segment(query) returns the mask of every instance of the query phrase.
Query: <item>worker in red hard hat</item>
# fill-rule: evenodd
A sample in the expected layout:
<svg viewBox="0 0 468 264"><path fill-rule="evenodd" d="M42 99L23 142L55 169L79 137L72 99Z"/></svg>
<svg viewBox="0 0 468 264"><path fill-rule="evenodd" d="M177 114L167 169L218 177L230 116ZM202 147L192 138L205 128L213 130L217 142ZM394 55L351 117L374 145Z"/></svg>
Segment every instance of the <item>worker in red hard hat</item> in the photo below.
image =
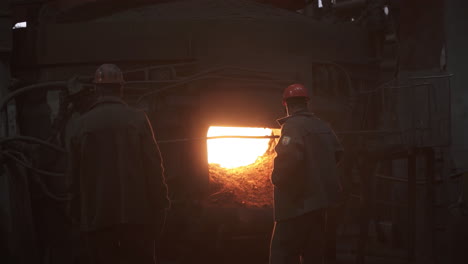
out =
<svg viewBox="0 0 468 264"><path fill-rule="evenodd" d="M129 107L121 98L124 81L121 70L114 64L103 64L96 71L94 81L97 98L93 105L77 119L76 124L68 143L70 154L69 174L72 181L71 188L73 195L71 206L72 214L80 224L81 232L86 243L87 255L86 263L155 263L155 245L165 218L165 211L170 206L161 155L149 120L145 113Z"/></svg>
<svg viewBox="0 0 468 264"><path fill-rule="evenodd" d="M283 106L287 107L287 100L294 98L299 98L300 100L304 99L306 103L307 102L311 99L310 98L308 94L308 90L301 84L292 84L285 89L283 93ZM289 110L289 107L285 109Z"/></svg>
<svg viewBox="0 0 468 264"><path fill-rule="evenodd" d="M339 202L341 189L337 173L337 164L341 157L343 150L332 129L325 123L308 110L308 102L310 98L307 89L301 84L292 84L286 88L283 94L283 103L287 111L287 117L277 120L282 127L280 139L275 149L277 155L275 159L271 180L274 187L274 206L275 224L271 241L270 264L301 263L323 263L325 256L324 252L325 242L325 220L327 208Z"/></svg>

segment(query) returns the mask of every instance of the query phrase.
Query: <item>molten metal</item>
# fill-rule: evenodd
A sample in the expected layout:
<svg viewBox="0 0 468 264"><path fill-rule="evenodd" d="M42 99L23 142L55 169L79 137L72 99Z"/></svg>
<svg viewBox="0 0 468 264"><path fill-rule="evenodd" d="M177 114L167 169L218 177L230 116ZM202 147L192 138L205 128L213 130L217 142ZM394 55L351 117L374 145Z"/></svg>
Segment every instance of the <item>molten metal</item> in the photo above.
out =
<svg viewBox="0 0 468 264"><path fill-rule="evenodd" d="M274 151L274 147L277 139L212 139L208 141L208 152L210 179L213 188L212 193L208 200L209 203L225 206L266 207L271 207L272 203L272 186L270 180L270 175L273 167ZM207 136L239 135L246 136L262 136L274 134L279 135L279 130L275 129L251 128L241 128L211 127Z"/></svg>
<svg viewBox="0 0 468 264"><path fill-rule="evenodd" d="M234 168L251 164L255 162L259 156L262 156L268 148L269 139L248 139L231 138L227 139L209 139L207 143L208 147L208 162L211 164L218 164L224 168ZM236 136L270 136L273 130L265 128L237 127L219 127L213 126L209 128L207 136L209 137L218 136L225 136L229 135Z"/></svg>

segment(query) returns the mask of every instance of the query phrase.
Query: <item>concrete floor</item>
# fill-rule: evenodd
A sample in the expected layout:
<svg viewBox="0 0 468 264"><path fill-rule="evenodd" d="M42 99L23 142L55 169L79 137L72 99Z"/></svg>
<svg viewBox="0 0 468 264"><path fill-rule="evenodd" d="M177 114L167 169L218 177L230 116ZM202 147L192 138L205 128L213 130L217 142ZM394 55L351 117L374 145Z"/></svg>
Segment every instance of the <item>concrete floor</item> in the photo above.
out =
<svg viewBox="0 0 468 264"><path fill-rule="evenodd" d="M235 245L231 244L222 249L220 248L218 252L215 252L207 258L202 257L181 259L172 261L166 261L162 263L164 264L216 263L235 264L241 263L246 264L268 264L268 253L263 246L256 245L248 245L249 243L240 242L239 244ZM365 260L362 264L398 264L409 263L407 259L407 252L402 249L395 249L384 244L380 244L372 240L368 247ZM356 263L355 243L349 239L342 239L337 246L337 264L355 264Z"/></svg>

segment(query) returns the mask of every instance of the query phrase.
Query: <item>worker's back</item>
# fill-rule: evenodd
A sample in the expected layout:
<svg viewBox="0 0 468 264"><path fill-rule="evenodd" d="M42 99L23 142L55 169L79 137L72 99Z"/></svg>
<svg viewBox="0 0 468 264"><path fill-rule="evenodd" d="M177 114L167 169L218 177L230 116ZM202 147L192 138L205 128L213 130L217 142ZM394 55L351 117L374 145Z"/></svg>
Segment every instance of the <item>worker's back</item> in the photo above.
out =
<svg viewBox="0 0 468 264"><path fill-rule="evenodd" d="M336 157L338 152L342 151L342 147L338 142L334 133L328 125L323 121L313 116L304 120L306 132L305 141L306 151L305 151L307 163L306 162L307 180L307 184L306 196L304 206L307 210L313 210L328 207L338 202L339 194L341 188L337 172Z"/></svg>
<svg viewBox="0 0 468 264"><path fill-rule="evenodd" d="M153 136L151 127L144 113L132 109L116 97L103 97L94 106L77 121L77 129L71 139L71 163L70 172L74 181L74 193L78 195L74 200L73 208L80 209L79 215L82 229L87 230L93 230L121 224L148 224L155 220L159 211L168 206L167 193L159 150Z"/></svg>
<svg viewBox="0 0 468 264"><path fill-rule="evenodd" d="M282 137L276 149L278 155L275 161L275 168L272 175L272 180L275 185L275 216L277 220L282 220L296 217L315 210L328 207L338 201L340 189L340 185L337 173L336 162L336 154L342 150L341 146L338 142L335 135L329 126L324 122L311 113L304 112L289 116L283 120ZM280 181L288 181L288 184L281 188Z"/></svg>

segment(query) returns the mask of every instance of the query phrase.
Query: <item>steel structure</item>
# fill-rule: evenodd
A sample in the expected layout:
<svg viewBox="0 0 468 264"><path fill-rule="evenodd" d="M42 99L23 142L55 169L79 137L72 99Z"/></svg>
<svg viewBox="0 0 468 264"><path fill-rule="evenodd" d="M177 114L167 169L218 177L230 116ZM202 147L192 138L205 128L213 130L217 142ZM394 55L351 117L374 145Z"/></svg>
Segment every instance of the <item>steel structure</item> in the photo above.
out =
<svg viewBox="0 0 468 264"><path fill-rule="evenodd" d="M358 206L360 211L347 214L358 223L357 261L365 261L369 239L369 223L376 222L378 237L382 237L381 223L389 222L401 229L393 238L405 245L407 260L428 262L437 259L429 254L443 242L436 220L444 217L440 196L449 201L450 185L450 148L462 146L461 136L465 130L452 123L452 116L463 116L463 100L451 100L462 95L463 79L459 77L464 64L454 60L454 53L448 52L448 68L434 69L435 51L441 47L441 32L436 31L434 40L427 48L414 51L411 44L425 39L427 31L394 22L409 16L392 5L387 5L393 17L386 19L382 49L377 49L368 30L372 28L372 8L363 1L337 1L331 23L329 14L311 17L290 11L305 7L298 1L202 0L198 1L136 1L131 5L120 0L113 8L106 8L107 0L13 1L14 19L0 13L0 26L10 33L11 22L28 20L28 28L14 31L15 47L11 50L11 39L0 39L0 86L3 92L0 104L2 118L2 153L5 158L4 189L14 190L6 203L17 207L9 210L10 232L15 238L10 251L15 257L21 249L28 248L34 253L16 261L27 263L38 258L37 231L31 227L38 218L58 219L41 200L30 197L33 189L38 188L47 199L58 201L67 200L63 187L64 160L58 159L77 113L70 111L70 90L89 87L92 74L99 64L111 62L124 69L126 102L146 110L160 139L175 207L170 219L187 230L178 232L174 226L168 228L176 234L166 238L168 258L185 251L175 246L182 240L185 246L197 246L189 242L204 229L208 234L198 247L215 251L225 244L239 239L245 243L264 244L268 239L265 232L270 226L270 209L206 207L200 202L210 193L206 147L206 133L210 125L277 127L275 119L282 116L281 93L285 86L295 82L305 83L310 89L312 109L337 130L347 151L341 172L348 188L349 208ZM457 29L447 28L446 49L457 51ZM9 82L9 68L5 54L14 58L12 65L15 82ZM449 4L431 14L440 15L441 10L455 14L456 5ZM190 231L183 219L200 223L200 229ZM201 256L219 261L222 251ZM58 162L37 161L40 156L57 158ZM262 3L281 4L290 10L279 9ZM24 12L28 7L41 7L41 12ZM437 15L432 26L443 27ZM261 247L260 261L265 255L266 247ZM416 0L406 3L410 11ZM32 210L45 207L43 214ZM379 208L394 212L390 216ZM52 239L47 245L56 245L57 241ZM229 234L229 227L239 232ZM10 83L13 91L5 92Z"/></svg>

